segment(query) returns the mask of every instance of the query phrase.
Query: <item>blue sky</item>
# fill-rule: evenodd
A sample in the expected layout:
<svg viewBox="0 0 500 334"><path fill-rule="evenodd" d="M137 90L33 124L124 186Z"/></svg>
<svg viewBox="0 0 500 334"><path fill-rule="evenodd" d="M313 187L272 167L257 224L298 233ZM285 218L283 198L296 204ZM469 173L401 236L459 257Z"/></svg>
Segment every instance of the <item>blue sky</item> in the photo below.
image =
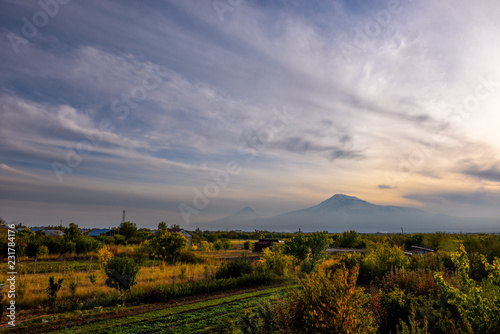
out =
<svg viewBox="0 0 500 334"><path fill-rule="evenodd" d="M498 222L500 193L500 67L498 38L500 6L497 2L439 1L272 1L148 1L5 1L0 3L0 215L5 219L31 225L75 222L83 226L111 226L119 224L123 208L129 219L144 227L154 227L161 220L193 228L199 223L226 216L248 205L264 217L314 205L339 192L375 203L411 206L431 212L471 218L471 227L478 222L472 216Z"/></svg>

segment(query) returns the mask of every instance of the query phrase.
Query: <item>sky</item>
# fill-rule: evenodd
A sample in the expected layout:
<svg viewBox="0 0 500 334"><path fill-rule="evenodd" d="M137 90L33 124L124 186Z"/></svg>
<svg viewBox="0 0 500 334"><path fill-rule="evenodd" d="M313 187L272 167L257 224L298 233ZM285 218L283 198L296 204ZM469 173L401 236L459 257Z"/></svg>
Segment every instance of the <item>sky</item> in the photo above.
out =
<svg viewBox="0 0 500 334"><path fill-rule="evenodd" d="M481 218L500 223L500 43L500 4L496 1L271 1L226 0L182 1L83 1L53 0L31 1L5 0L0 2L0 217L31 226L75 223L95 227L118 226L126 209L126 218L141 227L155 228L160 220L191 229L249 206L264 217L312 206L336 194L348 194L376 204L414 207L433 213L469 218L473 227Z"/></svg>

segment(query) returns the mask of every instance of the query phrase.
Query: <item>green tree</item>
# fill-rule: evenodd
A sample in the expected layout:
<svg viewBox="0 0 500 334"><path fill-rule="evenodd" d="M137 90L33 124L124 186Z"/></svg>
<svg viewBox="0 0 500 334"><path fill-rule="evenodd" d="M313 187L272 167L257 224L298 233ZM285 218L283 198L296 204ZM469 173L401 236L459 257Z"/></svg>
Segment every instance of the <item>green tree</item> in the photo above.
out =
<svg viewBox="0 0 500 334"><path fill-rule="evenodd" d="M134 222L126 221L128 222L123 222L119 225L118 229L118 233L124 236L126 241L129 241L131 238L136 236L137 232L137 226Z"/></svg>
<svg viewBox="0 0 500 334"><path fill-rule="evenodd" d="M57 283L55 280L53 276L49 276L49 285L46 290L48 296L49 306L54 312L55 314L55 306L58 292L60 289L62 285L63 279L59 279Z"/></svg>
<svg viewBox="0 0 500 334"><path fill-rule="evenodd" d="M325 259L326 255L326 251L331 242L331 240L326 232L316 232L308 235L308 244L310 249L309 258L310 265L312 269L323 260Z"/></svg>
<svg viewBox="0 0 500 334"><path fill-rule="evenodd" d="M125 305L126 292L129 291L132 286L136 284L136 279L140 268L136 262L131 258L127 256L121 257L115 256L108 261L105 267L105 272L107 276L106 285L112 288L114 288L120 291L122 299L122 306L126 306Z"/></svg>
<svg viewBox="0 0 500 334"><path fill-rule="evenodd" d="M309 253L309 246L308 242L307 235L303 233L297 233L291 238L285 241L283 248L283 253L288 255L292 255L295 259L295 263L297 264L303 261L305 261Z"/></svg>
<svg viewBox="0 0 500 334"><path fill-rule="evenodd" d="M331 241L326 232L318 232L309 234L300 233L296 234L291 238L285 241L283 248L283 253L295 257L295 264L302 263L302 270L309 272L315 269L316 265L324 259L326 255L326 251Z"/></svg>
<svg viewBox="0 0 500 334"><path fill-rule="evenodd" d="M167 261L175 262L175 259L188 244L188 240L184 236L179 233L175 232L169 232L166 230L159 230L151 240L149 240L148 244L151 255Z"/></svg>
<svg viewBox="0 0 500 334"><path fill-rule="evenodd" d="M340 236L338 242L339 240L339 246L345 248L353 248L357 246L360 242L360 238L358 233L356 231L352 230L350 231L344 231Z"/></svg>
<svg viewBox="0 0 500 334"><path fill-rule="evenodd" d="M71 239L75 239L82 235L82 234L77 224L73 223L70 223L69 227L65 229L65 233L67 238Z"/></svg>
<svg viewBox="0 0 500 334"><path fill-rule="evenodd" d="M158 230L165 229L167 229L167 223L163 221L159 223L158 226Z"/></svg>
<svg viewBox="0 0 500 334"><path fill-rule="evenodd" d="M223 249L225 250L223 251L227 251L231 246L231 243L229 239L225 238L224 238L220 240L222 250Z"/></svg>

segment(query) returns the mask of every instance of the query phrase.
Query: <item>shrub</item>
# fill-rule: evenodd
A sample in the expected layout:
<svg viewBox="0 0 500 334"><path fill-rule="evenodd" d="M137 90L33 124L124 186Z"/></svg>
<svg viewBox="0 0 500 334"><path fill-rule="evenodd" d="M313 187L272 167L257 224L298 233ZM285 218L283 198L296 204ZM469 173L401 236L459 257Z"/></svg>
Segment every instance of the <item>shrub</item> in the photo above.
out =
<svg viewBox="0 0 500 334"><path fill-rule="evenodd" d="M94 273L90 274L89 273L89 277L88 275L90 281L92 285L95 285L97 280L97 275Z"/></svg>
<svg viewBox="0 0 500 334"><path fill-rule="evenodd" d="M402 290L406 294L411 294L417 296L431 296L437 298L440 292L439 286L435 283L432 272L423 270L415 271L411 271L396 268L389 273L385 275L379 284L380 288L385 291L392 291L398 289Z"/></svg>
<svg viewBox="0 0 500 334"><path fill-rule="evenodd" d="M454 286L444 280L442 273L436 272L434 275L436 282L445 295L448 300L448 303L454 306L459 317L457 321L462 328L469 329L470 332L487 334L492 333L498 333L498 328L500 328L500 288L498 284L500 280L500 261L496 260L493 265L488 264L483 256L486 268L491 272L486 280L480 285L469 277L470 262L467 253L461 244L460 251L454 254L453 259L458 268L457 273L458 285Z"/></svg>
<svg viewBox="0 0 500 334"><path fill-rule="evenodd" d="M362 283L367 284L377 278L381 278L390 271L396 268L401 268L408 267L410 263L409 258L404 254L403 250L396 246L391 246L385 243L380 244L374 244L369 249L369 253L362 259L359 274L358 283Z"/></svg>
<svg viewBox="0 0 500 334"><path fill-rule="evenodd" d="M356 267L352 271L338 270L332 273L326 273L322 270L309 274L306 279L300 281L300 290L292 291L289 300L280 302L276 308L277 323L283 332L290 333L371 333L376 332L376 324L372 313L367 307L369 299L368 295L364 293L364 289L355 287L358 271Z"/></svg>
<svg viewBox="0 0 500 334"><path fill-rule="evenodd" d="M244 249L247 250L251 250L252 248L252 242L250 240L246 240L243 244Z"/></svg>
<svg viewBox="0 0 500 334"><path fill-rule="evenodd" d="M223 262L217 271L215 276L217 279L224 278L233 278L242 276L242 275L251 273L253 270L252 264L248 261L246 257L243 256L228 262Z"/></svg>
<svg viewBox="0 0 500 334"><path fill-rule="evenodd" d="M263 255L259 261L260 266L265 270L269 270L279 277L285 276L288 270L292 265L293 259L290 255L286 255L282 253L281 249L277 249L272 251L268 248L263 250Z"/></svg>
<svg viewBox="0 0 500 334"><path fill-rule="evenodd" d="M106 265L108 262L113 256L113 254L108 245L105 245L98 250L98 254L99 262L101 266L106 266Z"/></svg>

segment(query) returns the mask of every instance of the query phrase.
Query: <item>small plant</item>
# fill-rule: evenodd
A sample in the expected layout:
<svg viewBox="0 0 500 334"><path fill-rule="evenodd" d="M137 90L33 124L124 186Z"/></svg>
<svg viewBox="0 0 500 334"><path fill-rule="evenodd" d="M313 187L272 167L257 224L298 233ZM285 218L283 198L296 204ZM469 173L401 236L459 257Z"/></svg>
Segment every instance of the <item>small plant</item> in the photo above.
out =
<svg viewBox="0 0 500 334"><path fill-rule="evenodd" d="M216 333L225 334L232 334L236 332L236 327L232 320L227 317L225 317L219 320L214 328Z"/></svg>
<svg viewBox="0 0 500 334"><path fill-rule="evenodd" d="M54 312L55 314L55 307L58 291L60 290L63 280L64 279L59 279L57 283L55 281L54 277L50 275L49 280L49 285L46 290L48 296L49 304L49 308L51 308Z"/></svg>
<svg viewBox="0 0 500 334"><path fill-rule="evenodd" d="M243 245L244 249L247 250L251 250L252 246L252 242L249 240L248 240L244 242Z"/></svg>
<svg viewBox="0 0 500 334"><path fill-rule="evenodd" d="M185 266L181 266L180 269L180 274L178 276L181 281L184 281L186 277L187 267Z"/></svg>
<svg viewBox="0 0 500 334"><path fill-rule="evenodd" d="M99 264L100 262L101 267L105 267L109 260L113 257L113 253L110 249L108 245L105 245L99 249L98 252Z"/></svg>
<svg viewBox="0 0 500 334"><path fill-rule="evenodd" d="M90 273L88 277L91 283L91 284L95 286L97 279L97 275L94 273L91 274Z"/></svg>

